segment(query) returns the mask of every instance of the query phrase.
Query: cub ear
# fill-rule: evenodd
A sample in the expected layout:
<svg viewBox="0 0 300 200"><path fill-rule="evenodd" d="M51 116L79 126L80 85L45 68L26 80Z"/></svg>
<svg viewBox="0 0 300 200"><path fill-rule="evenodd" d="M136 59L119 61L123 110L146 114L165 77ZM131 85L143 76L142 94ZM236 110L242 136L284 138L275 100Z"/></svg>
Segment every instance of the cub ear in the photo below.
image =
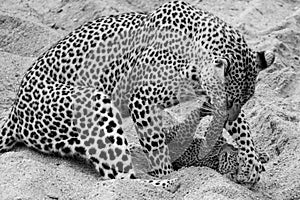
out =
<svg viewBox="0 0 300 200"><path fill-rule="evenodd" d="M267 68L272 65L275 59L275 55L274 52L270 51L260 51L262 52L257 52L257 57L256 61L258 66L259 71L261 71Z"/></svg>

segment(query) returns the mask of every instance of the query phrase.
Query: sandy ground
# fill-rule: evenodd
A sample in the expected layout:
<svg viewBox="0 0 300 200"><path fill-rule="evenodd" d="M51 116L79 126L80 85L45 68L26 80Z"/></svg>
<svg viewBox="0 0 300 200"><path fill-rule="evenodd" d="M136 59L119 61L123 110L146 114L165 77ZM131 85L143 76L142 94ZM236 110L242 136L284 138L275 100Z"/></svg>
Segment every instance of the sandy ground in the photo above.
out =
<svg viewBox="0 0 300 200"><path fill-rule="evenodd" d="M242 0L238 1L230 0L211 1L207 0L188 1L199 7L210 11L223 19L237 28L244 34L250 46L256 50L274 49L277 57L274 65L260 74L255 95L244 107L251 125L256 145L271 155L271 160L267 165L261 181L251 190L240 185L235 184L209 168L187 168L173 173L169 177L179 177L182 184L178 191L172 194L133 180L123 180L101 181L93 169L80 160L53 157L44 155L22 147L16 148L12 151L0 155L0 199L6 200L15 199L116 199L220 199L260 199L291 200L300 199L300 47L300 1L292 0ZM130 11L149 11L167 1L125 0L54 0L50 1L36 0L0 0L0 121L7 115L10 107L23 74L37 56L67 33L84 22L102 15L115 14ZM126 127L129 139L134 142L136 138L130 120L126 120ZM180 114L185 113L185 109L174 110ZM137 161L139 165L143 165L142 161Z"/></svg>

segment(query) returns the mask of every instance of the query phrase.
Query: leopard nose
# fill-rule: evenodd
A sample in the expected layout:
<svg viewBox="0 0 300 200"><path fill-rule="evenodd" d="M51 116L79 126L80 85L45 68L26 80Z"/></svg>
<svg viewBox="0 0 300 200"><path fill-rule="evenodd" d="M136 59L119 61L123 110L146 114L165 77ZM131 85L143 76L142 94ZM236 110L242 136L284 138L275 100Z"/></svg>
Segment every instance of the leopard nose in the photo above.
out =
<svg viewBox="0 0 300 200"><path fill-rule="evenodd" d="M238 117L241 111L241 106L238 104L234 103L231 107L231 108L228 109L228 120L232 122L233 121L235 121Z"/></svg>
<svg viewBox="0 0 300 200"><path fill-rule="evenodd" d="M230 110L231 109L233 105L233 101L229 101L228 98L226 104L227 102L227 110Z"/></svg>

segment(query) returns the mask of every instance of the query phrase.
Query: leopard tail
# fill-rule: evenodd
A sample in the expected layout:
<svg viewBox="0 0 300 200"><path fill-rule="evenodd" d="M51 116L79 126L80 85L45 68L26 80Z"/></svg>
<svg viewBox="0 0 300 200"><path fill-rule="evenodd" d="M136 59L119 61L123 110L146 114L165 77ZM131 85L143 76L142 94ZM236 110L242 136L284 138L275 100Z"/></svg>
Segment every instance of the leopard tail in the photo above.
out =
<svg viewBox="0 0 300 200"><path fill-rule="evenodd" d="M3 152L10 150L17 142L18 140L17 135L18 121L19 121L15 111L15 107L13 106L10 113L8 117L2 125L0 129L0 153Z"/></svg>

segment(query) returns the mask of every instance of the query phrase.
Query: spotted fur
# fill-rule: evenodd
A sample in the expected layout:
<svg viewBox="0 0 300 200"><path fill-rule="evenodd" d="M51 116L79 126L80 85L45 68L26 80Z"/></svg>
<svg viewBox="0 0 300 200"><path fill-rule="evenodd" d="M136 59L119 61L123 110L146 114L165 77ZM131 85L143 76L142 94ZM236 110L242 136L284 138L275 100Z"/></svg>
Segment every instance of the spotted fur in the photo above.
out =
<svg viewBox="0 0 300 200"><path fill-rule="evenodd" d="M130 115L133 120L142 145L155 175L159 177L172 171L168 148L165 144L165 137L161 130L161 117L156 110L178 104L182 88L198 86L215 102L221 99L228 99L228 110L238 111L235 105L242 105L253 95L256 76L261 69L267 67L264 56L253 51L248 47L240 33L217 17L183 2L172 2L163 5L150 14L132 13L103 17L87 23L76 29L55 44L38 58L27 71L20 85L16 100L13 105L9 116L1 130L0 139L0 151L10 150L16 142L21 142L30 147L46 153L58 153L65 156L77 154L93 163L99 174L105 178L136 178L127 144L122 127L122 119ZM248 164L243 179L248 180L250 174L250 181L255 182L258 176L251 168L257 168L259 164L255 155ZM226 87L226 94L217 92L219 77L217 72L220 67L225 71ZM246 143L238 142L242 150L251 149ZM233 136L240 141L239 132L232 132ZM248 151L240 152L248 156ZM237 112L229 118L234 119Z"/></svg>

